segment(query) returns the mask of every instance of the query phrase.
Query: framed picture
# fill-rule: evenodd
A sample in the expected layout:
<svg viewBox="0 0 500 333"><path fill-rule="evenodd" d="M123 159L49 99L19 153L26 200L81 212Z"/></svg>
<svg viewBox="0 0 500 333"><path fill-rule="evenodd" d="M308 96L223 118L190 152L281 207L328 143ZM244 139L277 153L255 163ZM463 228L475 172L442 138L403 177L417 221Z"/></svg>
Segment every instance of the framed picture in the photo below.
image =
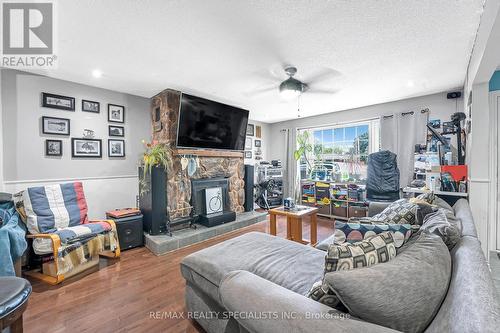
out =
<svg viewBox="0 0 500 333"><path fill-rule="evenodd" d="M247 150L252 149L252 138L247 136L245 142L245 149Z"/></svg>
<svg viewBox="0 0 500 333"><path fill-rule="evenodd" d="M125 157L125 141L123 140L109 139L108 142L108 156L111 157Z"/></svg>
<svg viewBox="0 0 500 333"><path fill-rule="evenodd" d="M71 97L47 93L42 93L42 105L43 107L52 108L71 111L75 111L75 98Z"/></svg>
<svg viewBox="0 0 500 333"><path fill-rule="evenodd" d="M255 125L255 135L257 138L261 138L262 134L261 132L262 132L261 126L257 125L256 127Z"/></svg>
<svg viewBox="0 0 500 333"><path fill-rule="evenodd" d="M42 134L65 135L70 135L70 119L43 116L42 119Z"/></svg>
<svg viewBox="0 0 500 333"><path fill-rule="evenodd" d="M254 136L254 125L252 124L247 124L247 128L246 133L247 136Z"/></svg>
<svg viewBox="0 0 500 333"><path fill-rule="evenodd" d="M88 112L99 113L100 113L100 103L98 102L86 100L82 100L82 111Z"/></svg>
<svg viewBox="0 0 500 333"><path fill-rule="evenodd" d="M124 123L124 119L125 107L123 106L112 104L108 104L108 122Z"/></svg>
<svg viewBox="0 0 500 333"><path fill-rule="evenodd" d="M45 155L48 156L62 156L62 140L55 140L47 139L45 142Z"/></svg>
<svg viewBox="0 0 500 333"><path fill-rule="evenodd" d="M79 158L101 158L102 156L101 143L101 139L74 138L71 139L72 149L72 157Z"/></svg>
<svg viewBox="0 0 500 333"><path fill-rule="evenodd" d="M124 137L124 127L120 126L109 125L108 130L108 132L109 136L120 137Z"/></svg>
<svg viewBox="0 0 500 333"><path fill-rule="evenodd" d="M252 157L252 151L245 151L245 158L247 159L251 159Z"/></svg>
<svg viewBox="0 0 500 333"><path fill-rule="evenodd" d="M261 147L261 140L254 140L254 143L255 147Z"/></svg>

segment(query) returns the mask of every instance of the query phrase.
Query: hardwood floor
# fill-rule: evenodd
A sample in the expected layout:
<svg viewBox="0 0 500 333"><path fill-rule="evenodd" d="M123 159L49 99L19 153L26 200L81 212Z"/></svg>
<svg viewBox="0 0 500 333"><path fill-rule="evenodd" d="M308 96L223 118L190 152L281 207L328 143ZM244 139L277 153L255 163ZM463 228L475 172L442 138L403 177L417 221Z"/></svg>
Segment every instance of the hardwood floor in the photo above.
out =
<svg viewBox="0 0 500 333"><path fill-rule="evenodd" d="M223 241L251 231L256 231L269 233L269 222L265 221L158 257L145 248L138 248L122 252L121 259L113 262L103 259L103 267L98 271L94 272L75 281L66 281L57 286L49 286L37 281L31 281L34 289L24 316L24 332L188 332L203 332L202 328L194 322L186 318L154 319L150 313L160 312L181 313L186 311L184 297L185 282L181 275L179 265L182 259L189 254ZM333 233L333 220L318 217L318 240L321 241ZM278 217L278 236L282 237L286 236L286 220L282 217ZM304 238L309 238L309 220L303 222Z"/></svg>

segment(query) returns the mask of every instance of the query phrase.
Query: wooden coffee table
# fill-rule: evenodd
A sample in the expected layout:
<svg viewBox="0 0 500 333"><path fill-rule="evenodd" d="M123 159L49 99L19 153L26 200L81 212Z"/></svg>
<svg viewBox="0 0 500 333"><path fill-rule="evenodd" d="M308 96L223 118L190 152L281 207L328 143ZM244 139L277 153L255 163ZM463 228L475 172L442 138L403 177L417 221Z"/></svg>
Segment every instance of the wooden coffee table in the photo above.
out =
<svg viewBox="0 0 500 333"><path fill-rule="evenodd" d="M287 239L304 244L308 244L315 246L317 242L317 216L318 208L306 206L298 206L294 209L288 210L281 206L268 211L270 215L270 234L275 235L276 237L277 232L276 215L286 216L287 220ZM306 217L310 216L310 240L304 240L302 234L302 218Z"/></svg>

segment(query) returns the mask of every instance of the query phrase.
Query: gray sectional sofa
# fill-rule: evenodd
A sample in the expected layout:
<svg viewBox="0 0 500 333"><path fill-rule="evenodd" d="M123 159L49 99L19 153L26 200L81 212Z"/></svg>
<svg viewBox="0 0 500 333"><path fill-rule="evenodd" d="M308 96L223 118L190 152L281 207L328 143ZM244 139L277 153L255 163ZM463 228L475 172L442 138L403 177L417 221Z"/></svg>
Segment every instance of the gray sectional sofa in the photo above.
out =
<svg viewBox="0 0 500 333"><path fill-rule="evenodd" d="M194 253L184 258L181 264L181 270L186 282L186 303L192 317L208 332L329 332L397 332L389 328L360 320L305 297L313 284L322 278L325 252L321 250L262 233L252 232ZM497 293L477 236L468 202L461 199L454 206L455 215L461 219L463 227L461 239L451 252L452 274L447 293L437 313L424 332L500 332L500 312Z"/></svg>

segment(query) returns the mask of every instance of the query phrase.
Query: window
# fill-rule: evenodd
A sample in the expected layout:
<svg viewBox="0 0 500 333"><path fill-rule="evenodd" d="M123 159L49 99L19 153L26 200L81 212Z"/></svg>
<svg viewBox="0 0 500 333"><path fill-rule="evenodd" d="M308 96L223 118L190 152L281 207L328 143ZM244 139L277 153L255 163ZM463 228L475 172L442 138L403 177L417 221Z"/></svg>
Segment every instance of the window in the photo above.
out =
<svg viewBox="0 0 500 333"><path fill-rule="evenodd" d="M297 134L297 148L300 156L299 163L300 173L301 179L324 180L329 181L342 182L365 183L367 175L367 158L370 153L378 151L380 146L379 141L380 132L379 120L373 120L371 121L361 122L345 124L337 126L314 128L303 130L299 130Z"/></svg>

